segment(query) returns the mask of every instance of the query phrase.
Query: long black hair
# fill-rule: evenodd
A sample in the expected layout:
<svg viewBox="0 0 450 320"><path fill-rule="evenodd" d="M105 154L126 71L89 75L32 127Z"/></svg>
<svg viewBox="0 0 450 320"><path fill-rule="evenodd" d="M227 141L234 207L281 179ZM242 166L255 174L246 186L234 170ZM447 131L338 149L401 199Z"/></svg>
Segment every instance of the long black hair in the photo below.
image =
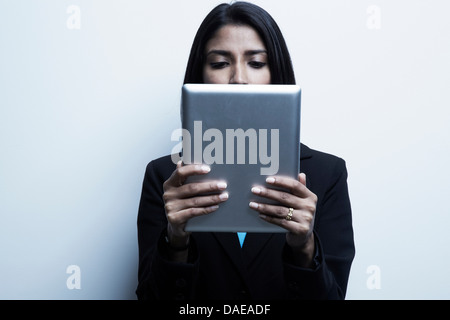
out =
<svg viewBox="0 0 450 320"><path fill-rule="evenodd" d="M184 83L203 83L203 68L205 61L205 47L207 43L221 27L229 24L236 25L246 25L252 27L259 35L267 48L268 62L272 84L295 84L295 78L291 59L283 36L278 26L270 14L260 7L251 3L238 1L231 4L221 4L215 7L205 18L199 28L193 42L185 74Z"/></svg>

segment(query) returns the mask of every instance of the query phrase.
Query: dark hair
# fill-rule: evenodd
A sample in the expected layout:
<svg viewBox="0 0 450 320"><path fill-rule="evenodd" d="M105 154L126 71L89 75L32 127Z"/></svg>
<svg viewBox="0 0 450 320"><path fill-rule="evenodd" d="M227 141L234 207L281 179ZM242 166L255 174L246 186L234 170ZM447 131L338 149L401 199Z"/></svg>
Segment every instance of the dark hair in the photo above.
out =
<svg viewBox="0 0 450 320"><path fill-rule="evenodd" d="M205 18L199 28L193 42L185 74L184 83L203 83L203 68L205 61L205 47L207 43L221 27L229 24L240 25L247 25L253 28L259 35L266 46L268 57L268 63L271 75L271 84L295 84L295 78L291 59L283 36L278 26L272 17L265 10L258 6L247 2L236 2L232 4L221 4L214 8Z"/></svg>

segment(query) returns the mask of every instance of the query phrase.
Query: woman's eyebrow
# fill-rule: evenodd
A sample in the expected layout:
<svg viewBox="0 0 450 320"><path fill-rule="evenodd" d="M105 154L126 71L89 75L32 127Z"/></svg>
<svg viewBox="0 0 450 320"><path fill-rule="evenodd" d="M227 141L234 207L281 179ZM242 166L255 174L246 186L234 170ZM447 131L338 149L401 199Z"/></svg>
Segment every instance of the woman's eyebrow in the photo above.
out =
<svg viewBox="0 0 450 320"><path fill-rule="evenodd" d="M207 57L208 56L212 54L215 54L228 57L233 55L232 54L230 51L224 50L211 50L207 53ZM267 50L263 49L258 49L254 50L246 50L243 55L250 56L258 54L267 54Z"/></svg>
<svg viewBox="0 0 450 320"><path fill-rule="evenodd" d="M212 54L215 54L228 57L231 56L231 52L230 51L222 50L210 50L207 54L206 56L208 56Z"/></svg>
<svg viewBox="0 0 450 320"><path fill-rule="evenodd" d="M245 51L244 55L245 54L247 56L255 55L260 54L267 54L267 50L261 49L257 49L259 50L249 50Z"/></svg>

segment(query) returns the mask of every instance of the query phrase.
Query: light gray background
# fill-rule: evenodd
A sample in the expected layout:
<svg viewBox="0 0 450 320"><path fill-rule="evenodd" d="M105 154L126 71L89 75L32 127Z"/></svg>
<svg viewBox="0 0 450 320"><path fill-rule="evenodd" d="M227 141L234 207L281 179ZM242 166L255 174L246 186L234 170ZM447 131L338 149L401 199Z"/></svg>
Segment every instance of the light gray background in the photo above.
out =
<svg viewBox="0 0 450 320"><path fill-rule="evenodd" d="M180 90L189 51L195 33L204 16L220 1L72 0L0 0L0 299L133 299L137 280L137 251L136 216L145 166L152 159L169 153L176 143L170 141L171 132L178 127ZM349 281L347 299L450 299L449 209L447 203L450 192L450 125L450 40L450 3L445 0L376 0L264 1L255 1L271 13L282 29L291 52L298 84L302 86L302 142L313 148L340 156L347 161L357 251ZM81 268L81 289L68 289L66 268L72 264ZM79 30L73 28L71 5L77 6L81 12ZM369 274L373 267L379 274Z"/></svg>

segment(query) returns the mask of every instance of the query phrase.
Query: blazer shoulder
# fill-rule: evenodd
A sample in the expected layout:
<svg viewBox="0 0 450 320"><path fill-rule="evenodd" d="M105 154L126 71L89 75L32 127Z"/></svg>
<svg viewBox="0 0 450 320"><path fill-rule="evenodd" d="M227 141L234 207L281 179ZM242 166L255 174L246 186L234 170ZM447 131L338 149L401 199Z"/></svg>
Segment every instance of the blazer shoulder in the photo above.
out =
<svg viewBox="0 0 450 320"><path fill-rule="evenodd" d="M304 152L304 156L301 157L301 164L300 168L301 172L317 177L321 180L327 180L327 178L333 179L332 177L337 175L338 177L342 174L347 172L346 168L346 164L345 160L340 157L324 152L312 149L302 144L301 152Z"/></svg>
<svg viewBox="0 0 450 320"><path fill-rule="evenodd" d="M328 165L339 162L344 163L345 163L345 160L335 155L321 151L309 148L309 147L303 144L301 144L301 158L302 160L311 159L315 162L317 163L328 164Z"/></svg>
<svg viewBox="0 0 450 320"><path fill-rule="evenodd" d="M146 171L146 175L155 175L160 178L160 180L164 181L168 179L176 167L176 163L173 163L171 155L167 155L155 159L151 161L147 164Z"/></svg>

